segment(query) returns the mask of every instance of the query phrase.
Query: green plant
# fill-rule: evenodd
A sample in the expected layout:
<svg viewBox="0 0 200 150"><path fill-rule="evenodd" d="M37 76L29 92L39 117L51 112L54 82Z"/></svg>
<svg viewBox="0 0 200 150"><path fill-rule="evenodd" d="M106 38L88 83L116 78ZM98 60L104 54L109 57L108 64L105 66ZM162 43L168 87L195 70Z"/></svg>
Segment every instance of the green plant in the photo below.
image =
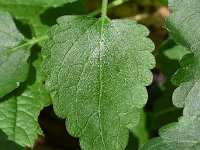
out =
<svg viewBox="0 0 200 150"><path fill-rule="evenodd" d="M153 76L150 70L155 67L155 59L151 52L156 48L152 41L148 38L149 32L147 28L130 19L121 19L111 20L107 15L107 7L111 8L127 1L128 0L117 0L108 4L108 0L102 0L101 17L97 20L94 16L100 13L99 9L87 15L75 15L86 13L79 9L83 1L69 0L61 0L57 1L51 0L21 0L17 1L9 0L0 0L0 98L0 150L24 149L24 147L32 147L38 135L43 135L37 119L41 110L53 103L54 110L58 117L66 120L66 128L71 135L80 139L80 145L82 149L88 150L92 149L117 150L125 149L128 142L129 130L140 140L139 148L143 150L150 150L199 149L199 112L200 106L198 101L199 97L199 34L198 24L200 0L170 0L169 5L171 13L166 22L166 26L170 33L172 39L181 46L177 46L173 41L169 40L163 44L160 54L156 57L157 62L161 64L162 70L166 77L167 83L158 87L163 93L164 105L156 101L154 106L159 106L160 110L154 109L156 113L150 114L154 121L168 112L181 111L171 105L170 98L174 88L169 81L172 75L178 67L177 61L184 55L180 62L181 68L173 75L172 82L178 87L173 94L173 104L179 108L183 108L183 115L178 122L168 125L160 130L159 137L148 141L148 132L145 126L146 119L150 112L142 110L147 102L148 96L146 87L152 83ZM60 9L58 15L50 12L45 15L49 18L46 23L41 18L51 7ZM73 2L70 7L66 6L70 15L62 16L62 5ZM175 69L168 66L167 61L176 67ZM155 128L152 122L150 129ZM57 23L53 22L58 16Z"/></svg>

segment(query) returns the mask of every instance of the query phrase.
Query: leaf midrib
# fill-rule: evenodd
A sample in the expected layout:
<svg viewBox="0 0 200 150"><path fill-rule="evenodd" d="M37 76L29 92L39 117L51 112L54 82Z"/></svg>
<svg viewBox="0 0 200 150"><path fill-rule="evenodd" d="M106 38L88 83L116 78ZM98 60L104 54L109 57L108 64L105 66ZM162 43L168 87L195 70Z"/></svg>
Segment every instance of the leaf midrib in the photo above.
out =
<svg viewBox="0 0 200 150"><path fill-rule="evenodd" d="M100 38L99 41L99 87L100 85L99 90L99 95L98 110L99 123L100 127L100 134L102 142L103 145L105 150L106 150L106 148L104 140L102 133L103 131L101 121L101 102L103 89L102 78L102 55L103 43L104 27L105 22L106 18L107 17L103 17L100 19L101 21Z"/></svg>

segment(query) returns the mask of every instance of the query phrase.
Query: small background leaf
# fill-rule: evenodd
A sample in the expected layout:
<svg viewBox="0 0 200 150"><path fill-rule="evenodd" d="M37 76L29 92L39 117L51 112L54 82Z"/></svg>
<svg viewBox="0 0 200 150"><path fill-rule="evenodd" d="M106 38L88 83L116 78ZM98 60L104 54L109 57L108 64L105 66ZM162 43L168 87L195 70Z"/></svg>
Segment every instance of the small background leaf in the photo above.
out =
<svg viewBox="0 0 200 150"><path fill-rule="evenodd" d="M41 57L39 56L36 61L33 62L33 66L31 68L29 76L25 83L24 83L17 89L0 100L0 129L3 131L0 137L6 134L7 138L7 140L12 141L24 147L27 146L32 148L35 141L39 134L40 134L41 136L42 132L39 126L37 119L41 110L45 107L49 105L50 105L51 101L50 97L46 91L42 82L44 78L43 77L39 71L36 72L35 67L38 70L41 62ZM3 147L7 150L13 150L11 146L10 147L10 142L6 142L6 143L2 143ZM5 142L5 140L1 141ZM32 57L33 59L33 54Z"/></svg>
<svg viewBox="0 0 200 150"><path fill-rule="evenodd" d="M7 11L12 15L12 17L30 25L32 29L32 33L34 37L38 37L46 33L49 27L45 24L42 21L40 17L41 14L45 12L48 8L53 8L61 6L68 3L74 2L77 0L27 0L14 1L12 0L0 0L0 10ZM52 14L47 18L50 20L52 20L52 15L54 16L56 13L56 12Z"/></svg>
<svg viewBox="0 0 200 150"><path fill-rule="evenodd" d="M178 120L176 119L182 115L182 109L179 109L172 105L172 95L176 87L172 85L171 80L171 79L173 75L177 70L180 66L179 61L183 55L184 55L189 52L184 48L175 44L173 40L167 39L161 46L158 51L160 52L156 55L156 57L157 67L155 68L154 73L154 81L152 85L148 87L149 97L145 110L147 115L147 127L149 134L150 137L153 137L158 136L158 130L163 126L172 122L174 122Z"/></svg>
<svg viewBox="0 0 200 150"><path fill-rule="evenodd" d="M158 149L172 150L176 149L178 150L199 149L199 138L200 136L198 132L200 128L199 123L199 118L200 106L199 102L200 84L199 80L200 74L199 70L200 70L199 60L200 56L199 49L199 42L200 36L198 18L200 18L199 7L200 1L196 0L191 1L183 0L170 0L169 3L171 13L167 20L166 25L171 34L171 37L179 44L184 47L188 49L191 53L184 55L180 62L181 68L174 75L172 79L173 85L179 86L174 92L173 97L173 101L174 105L180 108L184 108L183 113L183 117L179 118L179 122L168 125L160 129L159 134L161 138L158 138L151 140L145 144L142 150Z"/></svg>
<svg viewBox="0 0 200 150"><path fill-rule="evenodd" d="M1 39L0 40L0 87L0 98L11 91L19 86L19 83L25 81L28 75L29 67L29 65L27 61L29 56L30 56L29 46L24 47L20 47L20 46L25 40L24 36L18 31L15 25L13 20L9 14L5 12L0 12L0 24L1 28L0 35Z"/></svg>
<svg viewBox="0 0 200 150"><path fill-rule="evenodd" d="M0 131L0 142L1 150L23 150L24 148L14 142L7 139L8 138L6 134L1 130Z"/></svg>

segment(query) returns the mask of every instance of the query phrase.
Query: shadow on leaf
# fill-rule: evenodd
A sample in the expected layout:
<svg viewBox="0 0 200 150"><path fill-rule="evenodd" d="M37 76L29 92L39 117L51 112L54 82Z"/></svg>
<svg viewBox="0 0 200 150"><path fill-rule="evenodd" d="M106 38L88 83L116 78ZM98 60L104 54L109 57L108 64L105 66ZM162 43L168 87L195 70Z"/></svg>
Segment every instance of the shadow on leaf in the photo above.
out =
<svg viewBox="0 0 200 150"><path fill-rule="evenodd" d="M0 129L0 150L23 150L24 148L16 143L7 139L7 135Z"/></svg>

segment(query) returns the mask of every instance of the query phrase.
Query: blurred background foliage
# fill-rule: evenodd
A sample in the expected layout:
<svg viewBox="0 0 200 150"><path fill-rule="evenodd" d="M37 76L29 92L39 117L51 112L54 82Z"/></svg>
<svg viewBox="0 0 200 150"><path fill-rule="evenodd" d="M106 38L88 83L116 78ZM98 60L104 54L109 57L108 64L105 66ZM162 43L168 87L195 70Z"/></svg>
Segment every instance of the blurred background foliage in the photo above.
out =
<svg viewBox="0 0 200 150"><path fill-rule="evenodd" d="M150 138L158 136L158 129L166 124L177 121L177 118L182 115L182 110L175 108L172 103L172 94L175 88L171 83L171 78L179 67L179 61L182 56L187 53L187 50L175 44L169 37L164 25L165 20L169 13L167 6L167 0L121 0L123 4L115 7L109 8L108 16L113 19L122 19L126 18L135 20L149 28L150 32L149 36L155 44L155 49L154 53L157 63L156 67L152 70L154 78L153 84L148 87L149 98L148 102L144 109L141 112L141 119L138 126L130 131L130 136L128 145L126 150L136 150ZM68 134L65 128L65 124L64 120L57 118L53 111L52 105L42 111L39 117L39 122L43 131L44 131L45 137L39 136L35 144L34 150L80 150L79 141ZM65 15L94 15L101 7L101 0L79 0L71 4L67 4L61 7L47 9L39 16L41 17L34 20L38 23L38 28L37 33L33 33L31 25L24 21L15 20L15 22L20 31L28 38L44 33L51 26L55 24L58 17ZM32 48L39 51L42 50L38 45ZM100 17L99 12L95 17ZM110 0L109 3L114 2Z"/></svg>

